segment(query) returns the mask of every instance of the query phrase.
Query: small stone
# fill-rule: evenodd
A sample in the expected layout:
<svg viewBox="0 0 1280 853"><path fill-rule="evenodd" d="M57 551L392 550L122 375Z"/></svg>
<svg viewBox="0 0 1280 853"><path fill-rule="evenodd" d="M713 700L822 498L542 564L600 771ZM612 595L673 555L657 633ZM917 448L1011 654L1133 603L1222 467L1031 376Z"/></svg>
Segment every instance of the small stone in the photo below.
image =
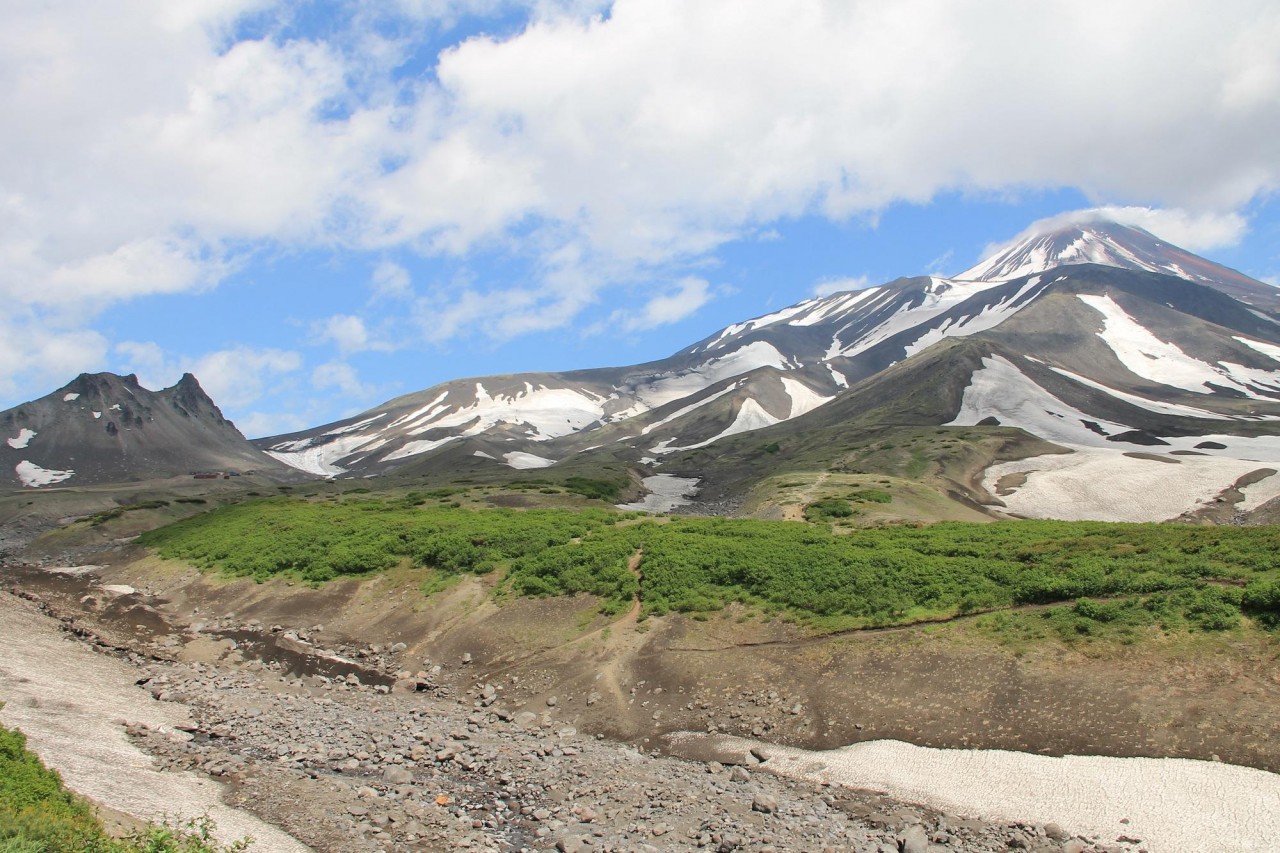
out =
<svg viewBox="0 0 1280 853"><path fill-rule="evenodd" d="M1045 835L1050 839L1058 842L1062 842L1067 840L1069 836L1061 826L1053 821L1044 825Z"/></svg>
<svg viewBox="0 0 1280 853"><path fill-rule="evenodd" d="M551 696L546 699L546 705L549 707L555 707L558 702L557 697Z"/></svg>
<svg viewBox="0 0 1280 853"><path fill-rule="evenodd" d="M403 767L392 765L383 769L383 776L384 780L391 784L395 785L412 783L413 779L413 775L411 771Z"/></svg>
<svg viewBox="0 0 1280 853"><path fill-rule="evenodd" d="M737 782L746 782L750 780L750 773L746 768L739 766L734 766L730 772L729 777L730 781Z"/></svg>

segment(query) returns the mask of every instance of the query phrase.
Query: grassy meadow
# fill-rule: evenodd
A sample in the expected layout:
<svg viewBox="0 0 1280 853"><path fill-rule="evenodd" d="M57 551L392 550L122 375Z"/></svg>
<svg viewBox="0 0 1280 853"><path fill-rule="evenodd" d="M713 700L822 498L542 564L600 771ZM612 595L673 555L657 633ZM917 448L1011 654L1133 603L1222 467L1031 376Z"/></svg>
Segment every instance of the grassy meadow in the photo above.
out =
<svg viewBox="0 0 1280 853"><path fill-rule="evenodd" d="M1103 630L1225 631L1249 621L1270 629L1280 621L1280 530L1269 527L1226 527L1038 521L889 526L834 534L830 524L693 517L662 519L604 509L479 509L429 502L429 496L414 494L395 499L361 495L316 502L280 497L226 506L144 534L139 541L164 557L232 575L260 579L283 574L313 583L412 565L432 570L434 589L442 577L496 573L498 594L544 596L586 593L600 597L604 613L620 612L638 598L646 615L680 612L701 616L737 603L765 617L782 616L819 632L902 625L1012 609L1037 610L1044 624L1063 637ZM810 518L831 519L831 504L810 511Z"/></svg>

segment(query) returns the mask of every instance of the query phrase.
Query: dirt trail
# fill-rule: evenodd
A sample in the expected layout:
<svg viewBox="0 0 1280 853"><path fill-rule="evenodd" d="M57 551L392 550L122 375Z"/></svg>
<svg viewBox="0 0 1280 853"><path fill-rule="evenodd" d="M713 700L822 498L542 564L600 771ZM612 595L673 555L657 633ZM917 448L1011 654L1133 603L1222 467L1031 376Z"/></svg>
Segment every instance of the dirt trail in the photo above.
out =
<svg viewBox="0 0 1280 853"><path fill-rule="evenodd" d="M812 483L796 493L795 498L799 504L787 503L783 508L783 514L784 520L804 520L804 508L814 500L818 491L831 476L827 471L818 475Z"/></svg>

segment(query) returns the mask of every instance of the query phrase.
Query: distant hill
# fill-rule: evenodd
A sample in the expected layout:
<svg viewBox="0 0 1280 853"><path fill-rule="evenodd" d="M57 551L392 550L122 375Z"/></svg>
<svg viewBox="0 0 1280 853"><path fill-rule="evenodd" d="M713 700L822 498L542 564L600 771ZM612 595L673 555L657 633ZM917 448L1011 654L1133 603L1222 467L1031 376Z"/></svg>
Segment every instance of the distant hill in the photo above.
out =
<svg viewBox="0 0 1280 853"><path fill-rule="evenodd" d="M140 386L135 375L82 374L62 388L46 396L0 413L0 487L32 487L126 482L200 472L259 472L286 475L291 471L250 444L207 395L192 374L186 374L172 387L155 393Z"/></svg>

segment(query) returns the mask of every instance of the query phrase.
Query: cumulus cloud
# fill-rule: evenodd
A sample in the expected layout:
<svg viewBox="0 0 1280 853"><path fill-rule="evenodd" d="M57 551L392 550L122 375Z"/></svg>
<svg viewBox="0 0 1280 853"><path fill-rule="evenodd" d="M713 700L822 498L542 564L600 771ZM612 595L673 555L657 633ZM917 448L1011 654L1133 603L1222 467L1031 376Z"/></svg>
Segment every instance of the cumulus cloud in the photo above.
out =
<svg viewBox="0 0 1280 853"><path fill-rule="evenodd" d="M1027 188L1076 188L1101 204L1148 204L1190 212L1181 226L1158 213L1143 226L1191 248L1227 240L1243 221L1232 212L1280 187L1280 53L1280 6L1267 0L1169 6L1156 0L1114 3L1097 0L923 0L746 4L733 0L617 0L609 6L590 0L468 0L467 5L409 0L371 12L361 4L333 4L340 19L326 36L235 36L241 15L288 18L294 4L261 0L17 1L8 5L0 43L0 292L7 304L39 306L50 323L113 301L212 286L260 246L410 251L457 256L488 249L531 255L532 280L517 287L468 288L431 295L413 309L440 319L428 332L437 339L476 331L499 338L565 325L617 283L670 280L669 270L794 215L869 216L897 201L926 202L939 193L997 194ZM404 14L441 32L455 14L505 14L529 8L527 26L462 41L423 64L412 26L404 37L377 36L364 17ZM408 297L411 284L390 265L374 274L375 293ZM568 275L554 259L568 249L581 258ZM100 344L80 328L79 359Z"/></svg>
<svg viewBox="0 0 1280 853"><path fill-rule="evenodd" d="M1248 220L1238 213L1192 212L1180 209L1163 209L1133 206L1105 206L1068 212L1037 220L1012 239L988 244L983 253L983 260L1027 238L1073 224L1104 221L1112 221L1142 229L1170 243L1192 251L1204 251L1237 245L1248 231Z"/></svg>
<svg viewBox="0 0 1280 853"><path fill-rule="evenodd" d="M321 390L335 389L347 397L362 398L369 396L369 388L360 380L357 372L350 364L339 361L329 361L314 368L311 375L311 383L316 389Z"/></svg>
<svg viewBox="0 0 1280 853"><path fill-rule="evenodd" d="M12 311L0 317L0 395L30 394L39 396L64 383L80 372L89 372L101 369L109 348L109 343L104 336L92 330L60 327L30 316L16 316ZM40 389L37 394L32 392L33 387Z"/></svg>
<svg viewBox="0 0 1280 853"><path fill-rule="evenodd" d="M371 286L374 297L388 299L403 299L412 295L412 277L408 270L396 263L389 261L380 261L374 269L371 278Z"/></svg>
<svg viewBox="0 0 1280 853"><path fill-rule="evenodd" d="M216 404L225 409L244 408L260 400L285 375L301 369L303 363L301 355L294 351L246 346L237 346L210 352L194 358L183 356L172 357L155 342L125 341L115 346L114 351L121 362L123 371L137 373L141 384L152 389L167 387L175 383L185 371L192 373Z"/></svg>
<svg viewBox="0 0 1280 853"><path fill-rule="evenodd" d="M715 297L714 291L705 279L694 277L686 277L651 298L636 311L614 311L607 322L600 324L590 331L597 332L618 331L631 332L648 330L675 323L690 317Z"/></svg>
<svg viewBox="0 0 1280 853"><path fill-rule="evenodd" d="M317 336L323 341L330 341L337 345L343 354L363 351L369 347L369 333L363 320L357 316L347 315L334 315L316 324Z"/></svg>

